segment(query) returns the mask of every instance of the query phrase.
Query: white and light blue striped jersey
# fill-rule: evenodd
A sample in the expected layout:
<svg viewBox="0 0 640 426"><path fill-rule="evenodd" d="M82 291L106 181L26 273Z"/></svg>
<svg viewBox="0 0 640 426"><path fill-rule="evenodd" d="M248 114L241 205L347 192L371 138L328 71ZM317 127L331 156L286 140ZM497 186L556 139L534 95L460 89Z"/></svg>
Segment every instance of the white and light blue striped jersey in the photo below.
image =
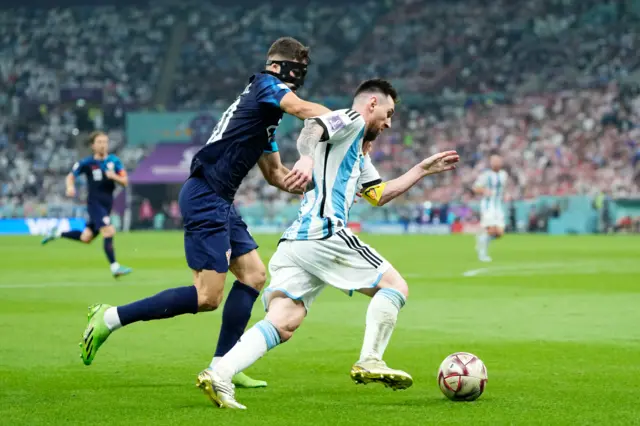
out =
<svg viewBox="0 0 640 426"><path fill-rule="evenodd" d="M483 196L481 203L481 210L484 211L492 209L504 209L504 199L505 187L507 182L508 176L505 170L494 171L490 169L484 171L479 175L474 184L474 188L483 188L491 190L491 194Z"/></svg>
<svg viewBox="0 0 640 426"><path fill-rule="evenodd" d="M313 188L305 193L297 218L282 236L282 240L313 240L326 239L346 226L350 209L354 202L356 192L364 186L380 183L380 176L368 156L363 154L362 149L366 121L355 111L346 109L331 112L313 119L323 127L325 133L316 148L314 157Z"/></svg>

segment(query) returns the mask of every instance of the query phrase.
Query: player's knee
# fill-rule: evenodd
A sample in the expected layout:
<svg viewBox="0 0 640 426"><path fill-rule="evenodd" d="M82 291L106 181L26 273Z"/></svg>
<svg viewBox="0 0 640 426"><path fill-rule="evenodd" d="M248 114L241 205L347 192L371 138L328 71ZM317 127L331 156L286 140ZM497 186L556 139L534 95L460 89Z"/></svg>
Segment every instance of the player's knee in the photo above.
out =
<svg viewBox="0 0 640 426"><path fill-rule="evenodd" d="M223 296L222 292L217 293L206 291L202 291L198 288L198 309L200 312L205 311L211 311L215 310L222 304Z"/></svg>
<svg viewBox="0 0 640 426"><path fill-rule="evenodd" d="M398 291L404 295L405 299L408 298L409 292L408 284L395 268L392 267L384 273L377 287L380 288L392 288Z"/></svg>
<svg viewBox="0 0 640 426"><path fill-rule="evenodd" d="M278 331L282 343L286 342L293 336L294 332L298 329L306 315L306 309L301 302L291 300L285 297L275 297L269 304L269 310L266 318L271 322Z"/></svg>
<svg viewBox="0 0 640 426"><path fill-rule="evenodd" d="M213 271L200 271L198 274L194 275L194 284L196 288L198 296L198 311L211 311L216 309L221 305L223 300L224 278L224 274L219 274Z"/></svg>
<svg viewBox="0 0 640 426"><path fill-rule="evenodd" d="M265 266L263 265L260 266L262 267L245 274L241 277L237 277L239 281L249 286L254 288L260 292L264 286L267 278Z"/></svg>
<svg viewBox="0 0 640 426"><path fill-rule="evenodd" d="M116 232L114 227L112 226L107 226L100 229L100 232L104 239L105 238L110 238L114 236Z"/></svg>
<svg viewBox="0 0 640 426"><path fill-rule="evenodd" d="M92 231L88 229L86 229L81 233L80 237L80 241L81 241L86 244L88 244L92 242L95 236L94 235Z"/></svg>

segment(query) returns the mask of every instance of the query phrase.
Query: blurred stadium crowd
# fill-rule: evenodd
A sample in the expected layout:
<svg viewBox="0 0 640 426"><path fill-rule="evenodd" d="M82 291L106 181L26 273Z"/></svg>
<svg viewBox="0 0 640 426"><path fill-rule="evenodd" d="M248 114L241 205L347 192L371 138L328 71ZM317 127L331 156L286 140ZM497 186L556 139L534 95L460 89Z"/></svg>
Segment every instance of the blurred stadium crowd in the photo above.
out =
<svg viewBox="0 0 640 426"><path fill-rule="evenodd" d="M130 171L145 154L145 148L126 146L124 112L137 109L186 110L226 107L244 87L248 76L261 68L268 45L280 35L296 36L312 47L312 67L302 96L320 101L350 94L360 80L377 75L392 80L404 97L392 126L377 142L373 157L384 178L396 176L424 156L446 149L458 149L464 164L454 173L427 180L406 195L407 202L470 200L469 188L491 152L501 152L514 182L507 195L514 199L551 195L607 193L611 196L640 195L640 62L639 49L640 8L637 1L556 0L433 1L415 0L344 2L338 6L295 3L283 8L262 3L251 8L190 0L173 4L56 8L0 9L0 216L37 216L74 205L64 198L63 177L77 158L88 153L80 141L84 129L107 129L113 146ZM256 171L244 184L237 202L247 204L260 200L287 203L290 198L265 185ZM286 163L295 159L295 134L280 135L279 142ZM84 101L69 93L88 94Z"/></svg>

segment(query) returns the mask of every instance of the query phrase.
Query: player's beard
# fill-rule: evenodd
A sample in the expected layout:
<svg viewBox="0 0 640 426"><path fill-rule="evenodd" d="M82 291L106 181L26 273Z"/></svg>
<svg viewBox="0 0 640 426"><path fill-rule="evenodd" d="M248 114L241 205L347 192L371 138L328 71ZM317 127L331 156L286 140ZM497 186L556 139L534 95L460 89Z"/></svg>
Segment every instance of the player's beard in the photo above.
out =
<svg viewBox="0 0 640 426"><path fill-rule="evenodd" d="M366 142L370 142L375 140L379 134L380 133L379 130L375 129L367 129L364 136L364 141Z"/></svg>

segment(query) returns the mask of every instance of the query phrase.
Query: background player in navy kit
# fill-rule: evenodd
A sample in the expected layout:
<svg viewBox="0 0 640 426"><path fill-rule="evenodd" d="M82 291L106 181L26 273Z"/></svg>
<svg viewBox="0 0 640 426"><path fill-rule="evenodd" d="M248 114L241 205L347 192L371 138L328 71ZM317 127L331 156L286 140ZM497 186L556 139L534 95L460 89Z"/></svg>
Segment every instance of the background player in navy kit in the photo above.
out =
<svg viewBox="0 0 640 426"><path fill-rule="evenodd" d="M285 112L304 119L330 112L326 107L301 100L293 92L303 84L308 64L308 49L295 39L283 38L276 41L269 50L265 70L251 77L248 86L223 114L206 145L194 156L190 176L181 190L180 203L185 229L184 240L187 263L193 271L194 285L166 290L151 297L123 306L95 305L92 309L82 345L82 357L85 364L90 364L100 346L114 330L134 322L168 318L183 314L215 310L222 302L225 277L229 269L237 278L226 302L216 356L221 357L236 343L248 323L253 305L266 280L266 269L256 250L257 246L232 204L237 189L252 167L258 164L267 181L272 185L285 190L301 191L311 179L313 160L310 156L302 156L291 172L282 165L275 140L275 130ZM254 387L266 385L239 375L233 379L237 385Z"/></svg>
<svg viewBox="0 0 640 426"><path fill-rule="evenodd" d="M66 178L66 196L71 197L76 197L75 179L81 175L86 175L88 189L87 206L89 221L83 231L73 230L60 233L55 227L51 232L41 243L45 244L57 238L64 238L78 241L88 244L92 242L99 234L103 236L104 250L110 265L111 271L114 277L129 274L132 270L117 263L115 256L113 241L116 232L114 226L110 222L110 217L113 201L113 194L116 188L116 183L123 186L128 184L127 173L118 157L108 153L108 137L105 133L97 131L91 134L89 140L93 154L75 163L71 171Z"/></svg>

